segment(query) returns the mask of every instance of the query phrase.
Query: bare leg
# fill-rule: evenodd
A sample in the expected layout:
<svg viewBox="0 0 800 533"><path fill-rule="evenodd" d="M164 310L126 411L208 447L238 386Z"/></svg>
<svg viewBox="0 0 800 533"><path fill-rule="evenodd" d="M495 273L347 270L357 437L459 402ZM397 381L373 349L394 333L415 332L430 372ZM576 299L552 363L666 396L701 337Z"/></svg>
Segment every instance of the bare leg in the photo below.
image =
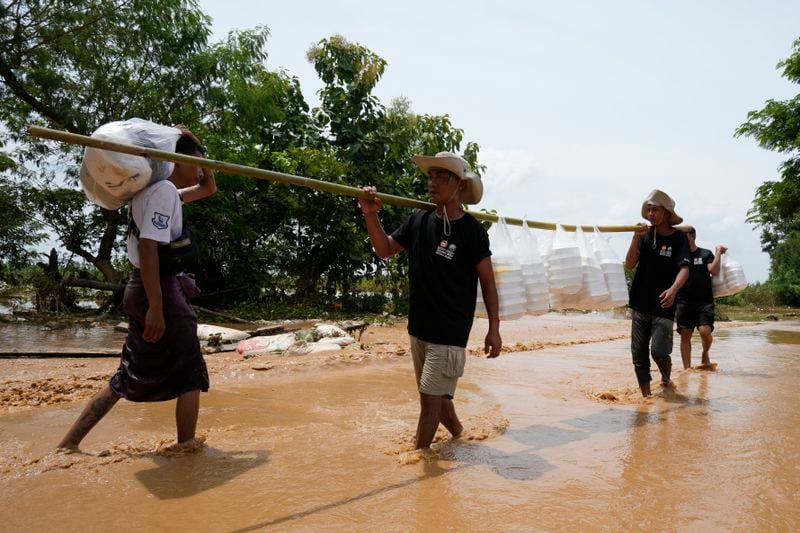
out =
<svg viewBox="0 0 800 533"><path fill-rule="evenodd" d="M110 410L117 402L120 397L107 384L106 387L97 393L85 408L59 444L58 448L77 450L81 441L89 432Z"/></svg>
<svg viewBox="0 0 800 533"><path fill-rule="evenodd" d="M434 437L442 415L442 397L420 393L420 399L421 409L417 432L416 445L417 449L429 448Z"/></svg>
<svg viewBox="0 0 800 533"><path fill-rule="evenodd" d="M460 422L455 411L453 400L444 396L442 399L441 422L456 439L463 431L463 427Z"/></svg>
<svg viewBox="0 0 800 533"><path fill-rule="evenodd" d="M710 326L699 326L698 330L700 334L702 345L702 357L701 364L706 365L711 365L709 352L712 342L712 336Z"/></svg>
<svg viewBox="0 0 800 533"><path fill-rule="evenodd" d="M683 365L684 369L687 369L691 368L691 340L693 332L692 329L685 328L680 331L681 341L680 346Z"/></svg>
<svg viewBox="0 0 800 533"><path fill-rule="evenodd" d="M647 397L651 396L651 392L650 385L649 383L645 384L640 384L640 389L643 397Z"/></svg>
<svg viewBox="0 0 800 533"><path fill-rule="evenodd" d="M177 440L179 444L184 443L194 439L198 417L199 407L200 389L196 389L182 394L177 399L175 412L177 431Z"/></svg>

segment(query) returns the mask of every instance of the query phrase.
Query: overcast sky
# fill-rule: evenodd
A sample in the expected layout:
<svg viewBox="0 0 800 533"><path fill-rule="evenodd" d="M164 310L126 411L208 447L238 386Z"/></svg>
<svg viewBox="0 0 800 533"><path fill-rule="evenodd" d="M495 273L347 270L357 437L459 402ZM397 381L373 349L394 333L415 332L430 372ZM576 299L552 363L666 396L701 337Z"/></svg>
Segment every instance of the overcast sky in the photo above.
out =
<svg viewBox="0 0 800 533"><path fill-rule="evenodd" d="M641 202L654 187L668 192L677 202L677 212L698 229L698 245L711 248L718 243L729 245L731 258L742 262L749 281L766 281L769 265L768 256L760 251L759 232L744 221L758 184L779 178L777 168L783 157L759 148L753 139L732 137L750 110L760 109L767 99L786 99L798 94L798 87L781 78L775 64L790 54L793 41L800 37L800 2L772 0L660 1L473 1L443 2L313 1L200 0L201 9L213 19L214 39L223 39L230 30L266 25L270 30L268 69L282 68L299 77L308 103L315 106L320 82L305 56L308 47L335 32L370 49L389 63L375 94L386 104L399 95L409 99L416 114L449 114L454 125L464 130L465 138L481 145L480 161L486 165L484 198L477 208L495 209L502 215L573 224L624 225L639 222ZM614 248L623 256L631 234L621 234L612 238Z"/></svg>

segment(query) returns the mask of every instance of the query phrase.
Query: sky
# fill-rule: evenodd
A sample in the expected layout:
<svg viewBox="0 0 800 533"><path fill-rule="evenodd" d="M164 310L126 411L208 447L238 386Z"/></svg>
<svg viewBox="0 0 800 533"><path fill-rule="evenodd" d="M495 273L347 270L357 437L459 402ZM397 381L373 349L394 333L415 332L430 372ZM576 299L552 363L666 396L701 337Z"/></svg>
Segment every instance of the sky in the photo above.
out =
<svg viewBox="0 0 800 533"><path fill-rule="evenodd" d="M760 148L752 138L734 138L734 133L750 111L760 109L768 99L783 100L798 95L798 87L782 78L776 64L791 54L793 42L800 37L800 1L693 0L525 1L425 1L385 2L356 0L271 2L252 0L199 0L200 8L212 18L213 40L222 40L231 31L267 26L271 32L266 66L298 77L308 104L317 106L320 82L305 56L309 46L337 33L366 47L386 60L388 66L374 93L387 105L396 97L406 97L416 114L449 115L454 126L464 130L464 139L480 144L479 161L486 165L484 198L475 208L493 209L505 216L568 224L629 225L641 221L641 203L652 189L662 189L676 200L676 211L697 229L697 244L710 249L721 243L729 247L728 257L742 263L749 282L767 280L770 259L761 251L759 230L745 221L758 184L779 179L778 166L785 157ZM622 259L631 240L627 234L611 234L613 247Z"/></svg>

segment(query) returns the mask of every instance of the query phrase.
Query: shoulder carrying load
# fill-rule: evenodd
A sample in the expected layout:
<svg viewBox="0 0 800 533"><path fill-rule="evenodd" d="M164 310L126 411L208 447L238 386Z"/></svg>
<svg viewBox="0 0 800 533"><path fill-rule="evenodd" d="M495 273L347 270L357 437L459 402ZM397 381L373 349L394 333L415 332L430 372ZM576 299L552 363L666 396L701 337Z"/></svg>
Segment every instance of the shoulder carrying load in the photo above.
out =
<svg viewBox="0 0 800 533"><path fill-rule="evenodd" d="M732 295L737 293L747 287L747 281L741 264L737 261L728 258L727 254L723 254L721 260L720 271L718 276L712 276L712 293L714 298L718 298Z"/></svg>
<svg viewBox="0 0 800 533"><path fill-rule="evenodd" d="M113 210L125 205L134 195L149 185L170 178L175 163L88 147L84 150L84 157L80 173L81 185L88 199L103 208ZM153 123L139 118L133 118L128 120L112 122L100 126L90 137L121 143L174 152L176 143L182 134L178 129Z"/></svg>

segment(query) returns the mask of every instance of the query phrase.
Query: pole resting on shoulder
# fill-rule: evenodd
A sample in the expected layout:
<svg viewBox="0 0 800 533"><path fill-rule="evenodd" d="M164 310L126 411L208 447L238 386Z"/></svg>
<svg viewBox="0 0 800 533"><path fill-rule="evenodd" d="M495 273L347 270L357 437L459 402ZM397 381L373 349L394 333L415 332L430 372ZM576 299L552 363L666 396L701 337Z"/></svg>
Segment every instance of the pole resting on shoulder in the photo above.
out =
<svg viewBox="0 0 800 533"><path fill-rule="evenodd" d="M30 135L41 138L156 159L193 165L221 172L320 190L353 197L371 197L368 193L359 188L305 177L220 161L139 146L120 143L28 124L27 130ZM375 196L387 204L404 207L430 210L435 207L433 203L379 192ZM634 225L620 226L601 226L560 224L565 231L576 231L579 226L585 231L592 231L596 228L601 232L629 232L636 231L640 228ZM556 230L556 223L535 221L504 217L506 224L521 226L525 224L531 228L549 230ZM466 211L476 219L493 222L497 222L500 216L493 213Z"/></svg>

